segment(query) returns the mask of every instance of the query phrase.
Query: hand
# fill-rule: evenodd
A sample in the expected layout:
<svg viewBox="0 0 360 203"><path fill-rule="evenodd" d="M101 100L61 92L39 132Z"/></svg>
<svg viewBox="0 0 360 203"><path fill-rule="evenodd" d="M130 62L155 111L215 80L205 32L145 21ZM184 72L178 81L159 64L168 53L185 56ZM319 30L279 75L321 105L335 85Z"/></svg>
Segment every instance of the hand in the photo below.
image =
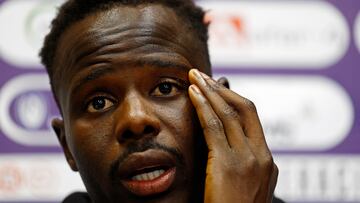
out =
<svg viewBox="0 0 360 203"><path fill-rule="evenodd" d="M277 182L278 171L266 142L260 122L254 104L247 99L226 88L203 73L193 69L189 72L189 77L191 84L189 91L190 98L197 112L202 127L209 152L206 171L205 190L205 203L268 203L272 202L273 193Z"/></svg>

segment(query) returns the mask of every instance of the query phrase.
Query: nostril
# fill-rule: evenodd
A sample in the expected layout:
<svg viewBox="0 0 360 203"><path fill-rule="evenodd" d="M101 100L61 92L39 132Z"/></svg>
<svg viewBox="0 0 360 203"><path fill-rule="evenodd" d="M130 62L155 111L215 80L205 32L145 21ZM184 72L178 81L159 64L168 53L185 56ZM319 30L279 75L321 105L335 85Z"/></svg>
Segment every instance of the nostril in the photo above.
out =
<svg viewBox="0 0 360 203"><path fill-rule="evenodd" d="M129 130L127 130L123 133L122 138L124 139L128 139L132 137L133 137L133 133Z"/></svg>
<svg viewBox="0 0 360 203"><path fill-rule="evenodd" d="M121 138L122 140L133 139L139 139L143 136L149 136L154 135L156 131L154 127L150 126L145 126L142 131L139 131L137 132L130 129L127 130L123 132Z"/></svg>
<svg viewBox="0 0 360 203"><path fill-rule="evenodd" d="M154 132L156 130L151 126L146 126L143 133L146 135L146 134L150 134Z"/></svg>

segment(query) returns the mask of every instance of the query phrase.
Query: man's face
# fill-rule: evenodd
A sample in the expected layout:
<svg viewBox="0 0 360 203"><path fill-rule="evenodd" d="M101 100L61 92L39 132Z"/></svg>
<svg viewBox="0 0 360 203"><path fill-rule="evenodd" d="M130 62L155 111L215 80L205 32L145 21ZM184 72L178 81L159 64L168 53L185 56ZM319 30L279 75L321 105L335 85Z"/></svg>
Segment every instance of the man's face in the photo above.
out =
<svg viewBox="0 0 360 203"><path fill-rule="evenodd" d="M192 30L169 8L159 5L141 5L136 7L117 7L91 15L71 26L62 36L56 55L55 65L58 71L55 82L57 94L62 111L64 121L55 120L53 124L63 147L68 161L73 170L79 170L88 191L95 202L164 202L189 202L196 184L200 184L195 174L199 167L196 165L198 150L195 146L202 135L198 127L197 117L188 96L188 72L192 67L204 71L206 64L206 57L199 41Z"/></svg>

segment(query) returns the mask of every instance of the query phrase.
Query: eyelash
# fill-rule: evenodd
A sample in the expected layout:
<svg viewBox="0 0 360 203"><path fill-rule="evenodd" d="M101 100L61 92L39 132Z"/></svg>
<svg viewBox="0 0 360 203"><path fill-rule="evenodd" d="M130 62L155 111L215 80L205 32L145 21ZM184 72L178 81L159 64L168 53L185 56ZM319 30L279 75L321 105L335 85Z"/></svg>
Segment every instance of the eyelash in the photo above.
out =
<svg viewBox="0 0 360 203"><path fill-rule="evenodd" d="M109 100L115 104L116 102L117 101L107 94L97 94L93 96L92 96L84 102L83 109L85 111L87 111L89 106L94 100L94 99L99 98L104 98L108 100Z"/></svg>
<svg viewBox="0 0 360 203"><path fill-rule="evenodd" d="M162 84L167 83L174 85L175 87L181 90L185 90L189 88L189 84L185 81L178 78L170 78L166 77L168 78L162 78L164 79L159 82L158 82L154 89L153 88L152 92Z"/></svg>
<svg viewBox="0 0 360 203"><path fill-rule="evenodd" d="M152 92L162 84L167 83L173 85L180 90L185 90L189 87L189 83L185 81L178 78L172 78L166 77L168 78L162 78L162 80L157 83L155 87L151 92ZM83 107L83 111L87 111L89 106L96 98L105 98L116 104L116 100L108 94L104 93L96 94L92 96L84 102Z"/></svg>
<svg viewBox="0 0 360 203"><path fill-rule="evenodd" d="M177 86L184 89L188 89L190 85L189 83L181 79L177 78L169 78L171 79L166 78L166 80L165 78L163 82L162 80L159 84L166 82L173 83L174 83L175 80L177 82L174 84L179 85Z"/></svg>

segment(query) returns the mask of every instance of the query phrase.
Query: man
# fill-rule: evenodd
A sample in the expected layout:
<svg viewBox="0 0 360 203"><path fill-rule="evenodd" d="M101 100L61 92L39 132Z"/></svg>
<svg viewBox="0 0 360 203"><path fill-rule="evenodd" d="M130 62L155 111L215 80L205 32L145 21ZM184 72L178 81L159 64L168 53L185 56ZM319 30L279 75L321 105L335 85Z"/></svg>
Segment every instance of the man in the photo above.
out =
<svg viewBox="0 0 360 203"><path fill-rule="evenodd" d="M254 202L263 203L272 201L278 171L266 144L262 129L253 103L228 89L226 78L216 81L211 78L211 70L207 46L207 26L204 22L204 12L189 0L70 0L61 7L58 15L52 23L52 30L46 39L40 55L49 75L53 92L60 109L63 120L55 119L52 124L72 170L79 171L88 193L72 196L66 202L113 202Z"/></svg>

